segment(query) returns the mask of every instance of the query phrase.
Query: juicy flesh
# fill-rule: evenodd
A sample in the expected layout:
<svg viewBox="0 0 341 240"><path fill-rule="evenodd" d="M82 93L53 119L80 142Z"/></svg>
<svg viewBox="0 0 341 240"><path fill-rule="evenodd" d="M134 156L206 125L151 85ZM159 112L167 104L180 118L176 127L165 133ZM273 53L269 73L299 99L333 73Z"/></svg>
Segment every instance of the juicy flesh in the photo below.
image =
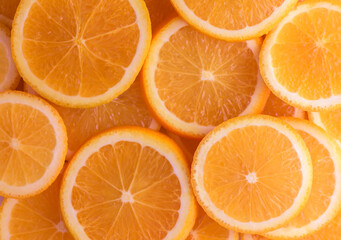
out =
<svg viewBox="0 0 341 240"><path fill-rule="evenodd" d="M5 47L0 41L0 86L3 82L4 81L9 69L9 62L7 56L7 52Z"/></svg>
<svg viewBox="0 0 341 240"><path fill-rule="evenodd" d="M140 144L132 142L122 141L112 145L108 145L103 147L97 152L92 155L78 173L75 186L72 192L72 203L73 207L77 213L78 220L83 227L87 235L92 239L163 239L166 235L168 231L174 227L179 215L181 190L179 181L167 159L155 150L147 146L142 147Z"/></svg>
<svg viewBox="0 0 341 240"><path fill-rule="evenodd" d="M53 158L53 153L56 143L55 132L48 119L41 112L26 105L5 103L0 105L0 181L13 186L23 186L34 182L42 177Z"/></svg>
<svg viewBox="0 0 341 240"><path fill-rule="evenodd" d="M320 112L319 114L324 127L325 127L326 131L333 137L340 142L341 142L341 126L339 123L339 119L341 119L341 112L340 110L336 110L334 111L324 112Z"/></svg>
<svg viewBox="0 0 341 240"><path fill-rule="evenodd" d="M229 216L241 222L260 222L265 221L280 215L292 205L302 185L302 178L301 165L297 153L294 149L292 144L283 134L272 128L264 126L250 126L234 130L213 145L208 153L204 167L204 186L210 198L215 206L222 210Z"/></svg>
<svg viewBox="0 0 341 240"><path fill-rule="evenodd" d="M252 51L245 42L235 43L230 43L211 38L199 32L188 26L186 26L172 35L168 42L164 44L160 51L159 60L155 74L155 82L158 90L158 94L168 110L173 113L180 119L186 122L192 123L196 123L203 126L215 126L228 119L237 116L244 111L249 104L256 88L258 69L257 63L254 55Z"/></svg>
<svg viewBox="0 0 341 240"><path fill-rule="evenodd" d="M296 111L295 107L292 106L284 102L273 94L272 92L269 97L263 110L263 114L265 114L277 117L284 116L294 116Z"/></svg>
<svg viewBox="0 0 341 240"><path fill-rule="evenodd" d="M194 14L203 20L216 27L229 30L237 30L256 25L260 23L265 19L269 17L273 13L275 9L281 6L285 0L273 0L269 1L259 0L233 0L227 1L205 0L184 0L185 4L192 10Z"/></svg>
<svg viewBox="0 0 341 240"><path fill-rule="evenodd" d="M275 39L276 43L272 46L271 51L272 64L277 81L286 89L290 92L295 93L304 98L310 100L326 99L332 96L341 94L341 85L339 84L341 75L339 70L341 66L341 31L338 27L341 23L341 13L335 11L322 8L317 8L300 14L294 17L291 22L285 24Z"/></svg>
<svg viewBox="0 0 341 240"><path fill-rule="evenodd" d="M134 11L127 0L121 1L102 0L104 1L91 0L86 2L75 0L38 0L31 8L24 26L22 47L25 58L31 71L40 79L42 83L55 90L70 96L93 97L104 93L119 82L135 55L140 34L136 21L136 16Z"/></svg>

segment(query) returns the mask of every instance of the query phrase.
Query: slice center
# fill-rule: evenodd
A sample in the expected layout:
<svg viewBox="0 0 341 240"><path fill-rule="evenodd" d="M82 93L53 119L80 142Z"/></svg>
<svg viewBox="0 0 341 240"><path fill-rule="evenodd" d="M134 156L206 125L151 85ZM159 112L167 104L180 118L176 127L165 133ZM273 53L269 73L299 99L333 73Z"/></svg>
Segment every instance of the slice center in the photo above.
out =
<svg viewBox="0 0 341 240"><path fill-rule="evenodd" d="M130 192L123 191L122 193L121 200L123 203L133 203L134 201L133 197Z"/></svg>
<svg viewBox="0 0 341 240"><path fill-rule="evenodd" d="M214 80L214 76L212 72L210 71L203 70L201 76L201 80L204 81L212 81Z"/></svg>
<svg viewBox="0 0 341 240"><path fill-rule="evenodd" d="M247 176L246 174L246 179L249 183L253 184L257 182L258 180L257 176L255 172L253 172L249 173Z"/></svg>
<svg viewBox="0 0 341 240"><path fill-rule="evenodd" d="M57 230L60 232L64 233L68 232L68 231L63 222L64 221L60 221L56 226Z"/></svg>
<svg viewBox="0 0 341 240"><path fill-rule="evenodd" d="M12 138L10 146L15 150L18 150L20 146L20 141L16 138Z"/></svg>

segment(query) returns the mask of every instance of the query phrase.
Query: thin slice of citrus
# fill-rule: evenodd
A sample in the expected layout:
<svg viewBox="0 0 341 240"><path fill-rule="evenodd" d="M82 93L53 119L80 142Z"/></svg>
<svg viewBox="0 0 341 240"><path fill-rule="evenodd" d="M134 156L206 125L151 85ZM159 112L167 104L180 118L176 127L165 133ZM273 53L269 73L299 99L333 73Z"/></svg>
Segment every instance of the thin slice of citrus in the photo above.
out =
<svg viewBox="0 0 341 240"><path fill-rule="evenodd" d="M239 240L239 234L231 230L224 228L207 216L207 215L202 208L199 208L198 214L195 225L186 239L187 240Z"/></svg>
<svg viewBox="0 0 341 240"><path fill-rule="evenodd" d="M335 28L335 24L341 21L341 3L337 0L308 0L298 4L296 9L290 12L266 38L263 44L260 55L260 68L264 79L267 84L274 93L283 100L288 103L304 110L311 111L330 110L341 107L341 84L339 71L341 62L341 29Z"/></svg>
<svg viewBox="0 0 341 240"><path fill-rule="evenodd" d="M177 14L176 13L170 1L171 0L144 0L147 6L150 16L151 20L152 28L153 31L157 31L162 24L163 23L172 16Z"/></svg>
<svg viewBox="0 0 341 240"><path fill-rule="evenodd" d="M0 214L0 239L3 240L72 240L74 239L65 226L61 216L59 200L59 196L61 180L62 176L59 176L55 182L46 190L38 195L30 198L17 200L18 199L6 199L1 207Z"/></svg>
<svg viewBox="0 0 341 240"><path fill-rule="evenodd" d="M179 147L168 137L155 131L139 127L119 127L95 137L89 141L76 153L66 171L61 190L61 208L66 224L76 239L86 240L111 239L185 239L194 225L197 213L195 200L191 188L189 176L189 171L184 155Z"/></svg>
<svg viewBox="0 0 341 240"><path fill-rule="evenodd" d="M8 91L0 94L0 194L7 197L23 198L38 194L47 188L56 179L64 164L67 147L67 138L66 129L63 121L56 110L42 99L26 93L17 91Z"/></svg>
<svg viewBox="0 0 341 240"><path fill-rule="evenodd" d="M287 122L298 131L304 140L310 152L313 165L313 181L311 193L308 201L303 209L297 217L284 226L271 232L264 234L267 237L271 239L300 239L317 231L333 220L341 209L341 152L340 148L333 138L328 135L324 130L312 123L306 120L291 118L283 118Z"/></svg>
<svg viewBox="0 0 341 240"><path fill-rule="evenodd" d="M269 239L263 236L257 235L245 234L241 234L241 240L269 240Z"/></svg>
<svg viewBox="0 0 341 240"><path fill-rule="evenodd" d="M11 89L15 89L19 83L20 79L20 76L17 70L13 60L12 58L11 47L11 43L10 30L4 25L0 23L0 92Z"/></svg>
<svg viewBox="0 0 341 240"><path fill-rule="evenodd" d="M86 4L81 1L57 0L21 0L13 23L12 40L12 47L13 57L19 71L27 83L42 96L52 102L68 107L92 107L109 102L129 88L138 74L148 51L151 38L151 25L147 8L142 0L96 0L86 1Z"/></svg>
<svg viewBox="0 0 341 240"><path fill-rule="evenodd" d="M292 117L300 118L304 119L306 115L304 111L300 109L290 105L284 102L275 95L271 93L269 97L263 110L263 114L269 115L277 117Z"/></svg>
<svg viewBox="0 0 341 240"><path fill-rule="evenodd" d="M245 114L258 113L262 111L269 93L260 75L258 67L258 53L261 42L257 40L237 43L230 43L212 38L197 31L180 18L174 18L155 35L151 48L143 69L143 84L147 102L164 127L180 135L195 138L201 138L216 126L230 118Z"/></svg>
<svg viewBox="0 0 341 240"><path fill-rule="evenodd" d="M250 115L232 119L222 124L208 134L201 142L195 154L192 166L192 183L197 199L208 215L225 227L241 232L257 234L281 227L298 215L303 208L308 199L312 184L312 164L308 149L299 133L283 121L273 117L264 115Z"/></svg>
<svg viewBox="0 0 341 240"><path fill-rule="evenodd" d="M0 0L0 23L2 23L6 25L7 27L11 28L12 25L12 21L14 17L17 7L20 2L20 0Z"/></svg>
<svg viewBox="0 0 341 240"><path fill-rule="evenodd" d="M280 20L294 7L298 0L274 0L270 1L258 0L246 0L242 1L238 0L225 1L205 0L171 0L179 14L192 25L201 31L216 38L231 41L239 41L246 40L262 36L268 32L277 25Z"/></svg>

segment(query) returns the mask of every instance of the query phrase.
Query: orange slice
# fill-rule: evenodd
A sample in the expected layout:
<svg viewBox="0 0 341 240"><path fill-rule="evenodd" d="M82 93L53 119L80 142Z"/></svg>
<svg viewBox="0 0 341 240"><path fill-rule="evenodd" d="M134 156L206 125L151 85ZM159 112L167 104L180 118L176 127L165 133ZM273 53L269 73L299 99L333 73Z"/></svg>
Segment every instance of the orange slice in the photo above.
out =
<svg viewBox="0 0 341 240"><path fill-rule="evenodd" d="M168 19L172 16L176 14L176 13L170 1L171 0L144 0L146 4L149 11L150 17L151 18L152 30L154 31L158 30L161 25Z"/></svg>
<svg viewBox="0 0 341 240"><path fill-rule="evenodd" d="M23 239L28 240L73 240L73 238L65 226L61 216L59 200L59 194L61 181L62 177L60 176L48 189L36 196L30 198L17 200L18 199L6 199L1 207L0 214L0 239L5 240Z"/></svg>
<svg viewBox="0 0 341 240"><path fill-rule="evenodd" d="M258 235L245 234L241 234L241 240L269 240L268 238Z"/></svg>
<svg viewBox="0 0 341 240"><path fill-rule="evenodd" d="M12 58L11 47L11 43L10 30L4 25L0 23L0 92L11 89L15 89L19 83L20 79L20 76L17 70L13 60Z"/></svg>
<svg viewBox="0 0 341 240"><path fill-rule="evenodd" d="M276 118L264 115L250 115L232 119L222 124L208 134L201 142L195 154L192 166L192 184L199 203L210 217L225 227L241 232L257 234L281 227L298 215L303 208L309 196L312 184L312 164L308 149L299 133L286 123Z"/></svg>
<svg viewBox="0 0 341 240"><path fill-rule="evenodd" d="M109 102L128 89L138 75L148 51L151 38L151 26L148 11L143 0L104 0L100 1L92 0L85 4L81 1L57 0L22 0L19 6L13 23L12 40L13 57L21 74L26 82L40 95L54 103L68 107L93 107Z"/></svg>
<svg viewBox="0 0 341 240"><path fill-rule="evenodd" d="M313 165L313 181L311 193L309 199L304 208L296 218L292 220L285 226L265 234L264 235L271 239L300 239L317 231L334 219L341 208L341 150L335 141L321 128L305 120L290 118L284 118L288 123L298 131L304 140L310 152Z"/></svg>
<svg viewBox="0 0 341 240"><path fill-rule="evenodd" d="M263 110L263 114L264 114L277 117L290 117L290 116L298 118L305 118L305 113L304 111L300 109L290 105L284 102L273 94L271 93L269 97Z"/></svg>
<svg viewBox="0 0 341 240"><path fill-rule="evenodd" d="M244 1L236 0L229 1L201 0L171 0L179 14L187 21L196 28L203 32L219 39L231 41L238 41L250 39L261 36L269 31L278 24L279 21L294 7L298 0L274 0L270 1L258 0L248 0Z"/></svg>
<svg viewBox="0 0 341 240"><path fill-rule="evenodd" d="M202 208L199 208L198 214L195 225L186 239L187 240L239 240L239 234L231 230L224 228L217 223L206 215L206 214Z"/></svg>
<svg viewBox="0 0 341 240"><path fill-rule="evenodd" d="M0 0L0 23L2 23L6 25L7 27L11 28L12 25L12 21L14 17L17 7L20 2L20 0Z"/></svg>
<svg viewBox="0 0 341 240"><path fill-rule="evenodd" d="M0 194L3 196L20 198L27 197L38 194L47 188L56 179L64 164L65 157L67 150L67 138L65 126L57 111L40 98L18 91L9 91L0 94Z"/></svg>
<svg viewBox="0 0 341 240"><path fill-rule="evenodd" d="M108 239L185 239L194 225L196 217L196 205L189 181L189 172L184 155L181 150L173 141L163 134L147 129L139 127L119 127L105 133L101 134L87 142L75 155L66 171L61 190L61 207L65 222L76 239L88 240Z"/></svg>
<svg viewBox="0 0 341 240"><path fill-rule="evenodd" d="M335 28L335 23L341 21L341 5L340 1L334 0L308 0L298 4L297 8L289 13L271 33L265 39L260 55L260 67L264 80L273 92L284 101L292 105L308 111L313 111L330 110L341 107L341 89L339 71L340 67L341 47L341 29Z"/></svg>
<svg viewBox="0 0 341 240"><path fill-rule="evenodd" d="M195 30L180 18L174 18L155 35L150 51L143 69L143 84L147 102L163 126L169 130L182 136L194 138L201 138L216 126L230 118L242 115L261 112L268 96L268 90L265 86L259 72L258 65L258 52L260 45L260 41L256 40L238 43L229 43L209 37Z"/></svg>

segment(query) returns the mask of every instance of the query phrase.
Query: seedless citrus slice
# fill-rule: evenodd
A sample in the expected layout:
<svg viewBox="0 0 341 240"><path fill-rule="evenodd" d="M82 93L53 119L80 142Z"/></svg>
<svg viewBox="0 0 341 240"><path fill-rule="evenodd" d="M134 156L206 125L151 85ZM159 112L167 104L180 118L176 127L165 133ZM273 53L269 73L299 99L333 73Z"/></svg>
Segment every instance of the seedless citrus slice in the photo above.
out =
<svg viewBox="0 0 341 240"><path fill-rule="evenodd" d="M147 102L164 127L180 135L195 138L201 138L216 126L229 118L252 113L259 113L263 110L268 94L268 90L265 86L258 69L258 53L260 45L260 40L252 40L247 42L229 43L209 37L197 31L180 18L175 18L158 32L153 41L152 46L143 69L143 84Z"/></svg>
<svg viewBox="0 0 341 240"><path fill-rule="evenodd" d="M23 77L38 94L53 102L68 107L90 107L109 102L129 88L135 79L141 68L148 51L151 38L151 29L148 11L143 0L117 0L87 1L85 5L82 1L56 0L22 0L19 6L13 23L12 42L13 55L19 71Z"/></svg>
<svg viewBox="0 0 341 240"><path fill-rule="evenodd" d="M195 154L192 166L192 183L197 199L208 215L225 227L247 233L261 233L282 226L298 215L303 208L309 196L312 184L312 164L308 150L303 140L298 133L286 123L273 117L262 115L250 115L232 119L222 124L208 134L201 142Z"/></svg>
<svg viewBox="0 0 341 240"><path fill-rule="evenodd" d="M13 19L18 5L20 1L21 0L0 0L0 23L2 23L6 25L7 27L11 28L12 22Z"/></svg>
<svg viewBox="0 0 341 240"><path fill-rule="evenodd" d="M258 235L245 234L241 234L241 240L269 240L268 238Z"/></svg>
<svg viewBox="0 0 341 240"><path fill-rule="evenodd" d="M89 240L105 239L185 239L194 225L196 214L196 205L189 181L189 172L184 155L181 150L173 141L163 134L147 129L139 127L119 127L97 136L89 141L76 153L66 171L61 190L61 209L66 223L76 239Z"/></svg>
<svg viewBox="0 0 341 240"><path fill-rule="evenodd" d="M159 29L160 25L165 22L169 18L173 15L177 14L176 13L170 1L171 0L144 0L147 6L150 15L153 32Z"/></svg>
<svg viewBox="0 0 341 240"><path fill-rule="evenodd" d="M238 41L250 39L261 36L269 31L294 7L298 0L276 0L272 1L256 0L249 0L245 1L235 0L230 1L184 0L171 0L179 14L187 21L196 28L203 32L219 39L231 41Z"/></svg>
<svg viewBox="0 0 341 240"><path fill-rule="evenodd" d="M7 197L23 198L38 194L47 188L57 177L63 166L67 149L67 136L65 126L57 111L43 100L35 96L23 92L15 91L8 91L0 94L0 194Z"/></svg>
<svg viewBox="0 0 341 240"><path fill-rule="evenodd" d="M61 175L49 188L42 193L36 196L30 198L17 200L18 199L6 199L1 207L0 214L0 239L5 240L21 239L30 240L38 240L42 239L57 240L73 240L73 238L65 226L61 216L59 200L59 196L61 180Z"/></svg>
<svg viewBox="0 0 341 240"><path fill-rule="evenodd" d="M289 13L271 33L265 39L260 55L260 67L263 77L267 84L275 94L283 100L290 104L308 111L332 110L341 106L341 94L339 70L340 68L341 46L341 29L335 28L335 23L341 21L341 5L340 1L334 0L308 0L298 4L297 8Z"/></svg>
<svg viewBox="0 0 341 240"><path fill-rule="evenodd" d="M19 83L20 79L20 76L17 70L13 60L12 58L11 47L11 43L10 30L4 25L0 23L0 92L11 89L15 89Z"/></svg>
<svg viewBox="0 0 341 240"><path fill-rule="evenodd" d="M317 231L335 218L341 207L341 156L340 149L336 142L322 129L314 124L304 120L292 118L285 118L286 122L287 122L298 131L304 140L310 152L313 165L313 181L311 193L308 201L303 209L297 217L291 221L285 226L265 234L264 235L271 239L300 239Z"/></svg>

